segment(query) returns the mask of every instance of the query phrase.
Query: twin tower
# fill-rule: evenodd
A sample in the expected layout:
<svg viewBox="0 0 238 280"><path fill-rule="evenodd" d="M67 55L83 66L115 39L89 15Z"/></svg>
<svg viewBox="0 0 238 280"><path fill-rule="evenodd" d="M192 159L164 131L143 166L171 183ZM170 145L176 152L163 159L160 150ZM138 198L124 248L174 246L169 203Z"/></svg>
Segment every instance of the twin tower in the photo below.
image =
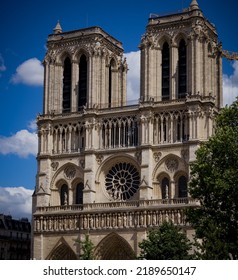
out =
<svg viewBox="0 0 238 280"><path fill-rule="evenodd" d="M196 0L193 0L187 9L167 15L150 17L139 47L141 54L140 97L136 104L128 105L126 93L128 65L123 55L122 44L99 27L92 27L63 33L59 23L48 38L47 45L48 49L44 61L45 74L44 79L44 113L37 118L39 142L37 180L33 200L33 259L79 259L81 249L77 240L83 240L87 233L95 246L94 259L134 259L139 253L138 245L145 237L150 228L159 227L164 220L170 220L182 227L189 237L193 230L185 223L184 208L197 206L188 193L189 169L190 163L195 160L195 152L201 142L205 141L213 134L214 119L222 104L222 66L221 49L215 27L204 16Z"/></svg>

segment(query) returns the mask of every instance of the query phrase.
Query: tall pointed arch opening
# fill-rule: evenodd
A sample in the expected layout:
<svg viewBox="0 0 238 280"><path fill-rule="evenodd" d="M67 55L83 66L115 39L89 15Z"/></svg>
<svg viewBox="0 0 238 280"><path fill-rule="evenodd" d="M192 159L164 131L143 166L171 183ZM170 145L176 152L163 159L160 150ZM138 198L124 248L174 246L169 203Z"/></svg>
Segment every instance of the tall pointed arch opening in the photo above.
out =
<svg viewBox="0 0 238 280"><path fill-rule="evenodd" d="M72 75L71 62L69 57L67 57L64 61L63 78L63 103L62 105L63 109L63 113L72 111L71 110L71 89Z"/></svg>
<svg viewBox="0 0 238 280"><path fill-rule="evenodd" d="M187 55L186 44L184 40L182 39L179 44L178 54L179 58L178 61L178 98L184 98L186 97L187 87Z"/></svg>
<svg viewBox="0 0 238 280"><path fill-rule="evenodd" d="M108 83L108 106L109 108L114 106L115 101L115 99L113 103L113 99L114 97L113 95L115 94L115 90L114 85L115 84L114 80L115 80L114 76L115 70L114 71L115 67L115 61L112 59L110 62L109 68Z"/></svg>
<svg viewBox="0 0 238 280"><path fill-rule="evenodd" d="M87 88L88 74L88 70L87 59L85 55L83 55L85 54L81 55L79 63L79 75L78 94L78 107L79 111L83 106L86 106L87 102Z"/></svg>
<svg viewBox="0 0 238 280"><path fill-rule="evenodd" d="M170 50L169 46L167 42L166 41L163 45L162 54L162 101L169 100L170 98Z"/></svg>

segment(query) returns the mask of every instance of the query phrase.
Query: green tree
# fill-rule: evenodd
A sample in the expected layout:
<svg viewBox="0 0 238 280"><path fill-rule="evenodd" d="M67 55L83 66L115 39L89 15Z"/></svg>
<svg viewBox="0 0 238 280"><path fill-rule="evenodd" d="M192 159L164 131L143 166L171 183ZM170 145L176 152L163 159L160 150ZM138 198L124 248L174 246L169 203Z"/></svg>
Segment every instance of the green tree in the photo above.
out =
<svg viewBox="0 0 238 280"><path fill-rule="evenodd" d="M83 241L78 240L74 241L80 245L80 252L82 252L80 256L80 259L83 260L93 260L93 256L94 246L91 240L90 239L88 234L85 234L85 237Z"/></svg>
<svg viewBox="0 0 238 280"><path fill-rule="evenodd" d="M191 249L191 244L186 235L181 231L179 227L175 226L172 222L163 222L159 228L150 230L147 237L148 238L139 243L139 247L141 248L141 252L139 257L140 259L155 260L181 260L190 259L193 257L188 253Z"/></svg>
<svg viewBox="0 0 238 280"><path fill-rule="evenodd" d="M189 194L200 202L200 207L193 209L191 208L186 212L188 221L193 227L196 233L196 238L200 240L200 246L199 254L202 259L238 259L238 101L236 101L230 106L222 109L216 120L216 130L214 135L205 143L200 146L196 153L196 159L191 166L191 176L189 186Z"/></svg>

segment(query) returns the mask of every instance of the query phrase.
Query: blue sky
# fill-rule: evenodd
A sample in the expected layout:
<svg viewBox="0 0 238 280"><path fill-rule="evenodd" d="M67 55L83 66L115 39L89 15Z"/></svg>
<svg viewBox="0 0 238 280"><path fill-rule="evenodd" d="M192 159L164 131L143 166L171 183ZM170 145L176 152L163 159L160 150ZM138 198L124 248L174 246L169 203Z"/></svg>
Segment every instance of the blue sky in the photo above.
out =
<svg viewBox="0 0 238 280"><path fill-rule="evenodd" d="M52 33L58 19L64 32L92 26L99 26L122 42L129 66L128 79L128 99L134 99L138 96L139 82L139 56L138 47L141 36L145 31L146 26L150 13L158 14L177 11L189 6L191 0L142 0L132 1L128 0L114 1L104 0L99 1L93 0L89 1L73 0L31 0L5 0L0 3L0 213L9 214L17 218L24 216L30 217L31 197L35 184L35 177L37 170L36 154L37 150L37 139L35 121L37 114L42 112L43 80L43 68L41 64L46 51L46 42L48 34ZM199 5L204 14L216 27L224 49L238 52L237 17L238 2L231 0L223 1L211 0L198 0ZM224 104L230 104L238 93L238 62L223 60L224 90Z"/></svg>

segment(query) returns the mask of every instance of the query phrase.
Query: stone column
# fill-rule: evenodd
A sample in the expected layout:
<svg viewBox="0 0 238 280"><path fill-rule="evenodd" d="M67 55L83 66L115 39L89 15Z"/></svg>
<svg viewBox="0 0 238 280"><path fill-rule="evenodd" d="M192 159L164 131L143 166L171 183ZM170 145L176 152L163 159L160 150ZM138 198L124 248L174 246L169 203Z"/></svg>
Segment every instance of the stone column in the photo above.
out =
<svg viewBox="0 0 238 280"><path fill-rule="evenodd" d="M78 111L78 90L79 72L79 66L78 61L74 60L72 60L72 73L71 90L71 111L74 112Z"/></svg>

